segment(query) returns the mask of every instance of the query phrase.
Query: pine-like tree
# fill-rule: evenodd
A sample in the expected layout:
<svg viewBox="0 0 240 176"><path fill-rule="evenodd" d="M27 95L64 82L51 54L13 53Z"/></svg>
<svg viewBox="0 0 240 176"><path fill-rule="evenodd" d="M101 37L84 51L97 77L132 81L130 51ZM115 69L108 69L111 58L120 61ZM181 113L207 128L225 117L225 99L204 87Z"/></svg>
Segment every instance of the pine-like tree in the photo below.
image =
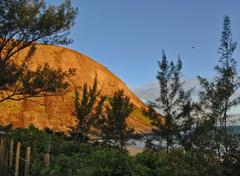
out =
<svg viewBox="0 0 240 176"><path fill-rule="evenodd" d="M97 79L96 77L93 84L91 88L85 83L82 89L82 93L80 98L77 88L75 88L75 110L78 121L78 123L74 131L74 134L77 139L81 142L87 142L89 139L89 135L92 135L91 131L94 126L95 126L97 122L101 117L103 109L105 98L104 96L100 96L101 90L98 90L97 85Z"/></svg>
<svg viewBox="0 0 240 176"><path fill-rule="evenodd" d="M128 127L127 121L126 121L130 114L133 110L133 106L130 102L129 97L125 96L123 90L118 90L120 91L115 92L114 96L109 99L109 103L106 108L106 117L100 119L100 121L99 126L102 132L102 138L105 143L111 145L118 146L122 149L125 149L127 142L132 135L134 130L132 128Z"/></svg>
<svg viewBox="0 0 240 176"><path fill-rule="evenodd" d="M65 79L68 73L65 73L58 69L51 68L47 65L40 67L35 71L28 69L28 63L36 49L35 45L38 43L53 44L67 44L71 42L68 36L70 28L73 26L77 10L71 6L71 1L67 0L58 6L47 6L44 0L37 1L35 0L0 0L0 102L7 100L20 100L32 97L38 97L54 95L62 93L68 85ZM15 54L28 47L28 55L24 58L22 62L16 60ZM70 75L72 72L70 69Z"/></svg>
<svg viewBox="0 0 240 176"><path fill-rule="evenodd" d="M167 153L174 143L174 138L176 139L178 132L178 120L182 113L184 107L189 103L191 94L191 90L184 91L183 86L183 81L181 80L182 74L182 63L179 56L179 58L176 64L172 62L169 63L165 54L163 50L162 60L158 62L160 70L158 71L157 78L159 82L160 90L160 94L159 98L157 98L156 102L151 102L148 112L144 112L152 119L152 123L155 128L153 129L156 136L160 136L166 140L166 147ZM154 112L154 108L158 110L162 116L158 115Z"/></svg>
<svg viewBox="0 0 240 176"><path fill-rule="evenodd" d="M227 128L229 115L229 110L240 103L240 97L236 94L239 89L240 85L240 78L237 72L237 65L236 61L233 57L234 52L236 48L236 43L232 41L232 35L230 22L230 18L227 16L225 16L224 19L222 36L221 37L219 51L220 57L218 65L215 67L216 75L212 81L208 81L208 80L199 76L198 78L203 89L200 93L200 98L203 105L203 110L205 113L204 115L210 123L215 128L215 132L217 137L218 149L220 153L222 144L224 147L224 153L228 153L228 146L227 142L228 134Z"/></svg>
<svg viewBox="0 0 240 176"><path fill-rule="evenodd" d="M179 142L180 145L187 151L192 152L194 148L194 141L197 140L197 136L193 137L194 135L196 125L198 122L199 105L196 103L190 101L192 100L188 99L187 100L181 108L181 110L178 115L177 118L177 138Z"/></svg>

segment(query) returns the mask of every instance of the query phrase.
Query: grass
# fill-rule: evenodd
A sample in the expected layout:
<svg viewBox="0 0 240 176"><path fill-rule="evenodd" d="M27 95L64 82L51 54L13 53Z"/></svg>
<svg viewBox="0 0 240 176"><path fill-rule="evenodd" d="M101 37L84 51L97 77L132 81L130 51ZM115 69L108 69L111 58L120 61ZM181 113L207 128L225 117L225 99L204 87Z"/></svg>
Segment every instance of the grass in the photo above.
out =
<svg viewBox="0 0 240 176"><path fill-rule="evenodd" d="M132 111L132 115L136 117L141 120L144 124L151 126L151 120L144 115L141 109L134 108L133 113Z"/></svg>

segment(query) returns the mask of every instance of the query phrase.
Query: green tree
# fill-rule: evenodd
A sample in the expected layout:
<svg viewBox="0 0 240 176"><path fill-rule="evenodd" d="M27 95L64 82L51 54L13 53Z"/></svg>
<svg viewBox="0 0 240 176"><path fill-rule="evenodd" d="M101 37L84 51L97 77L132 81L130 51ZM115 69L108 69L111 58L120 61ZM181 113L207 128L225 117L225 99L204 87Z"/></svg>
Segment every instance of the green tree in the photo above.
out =
<svg viewBox="0 0 240 176"><path fill-rule="evenodd" d="M95 78L94 82L92 86L93 87L88 87L87 83L86 82L82 88L82 94L80 98L77 88L75 90L75 110L78 121L78 123L74 131L75 136L82 142L87 142L89 138L89 136L94 125L95 125L102 114L105 98L104 96L100 96L101 90L98 90L97 85L97 78Z"/></svg>
<svg viewBox="0 0 240 176"><path fill-rule="evenodd" d="M31 57L36 49L35 45L38 43L51 44L67 44L71 42L68 36L70 29L73 25L78 10L71 6L71 1L67 0L58 6L47 6L44 0L37 1L35 0L0 0L0 102L7 100L20 100L32 97L40 97L60 94L65 90L68 84L65 79L68 75L74 73L69 69L69 73L65 73L58 69L51 68L47 65L40 67L35 71L28 69L28 64L31 59ZM28 55L22 61L16 60L15 54L28 47Z"/></svg>
<svg viewBox="0 0 240 176"><path fill-rule="evenodd" d="M198 77L201 85L203 89L200 93L201 102L203 106L204 116L206 120L208 120L214 129L216 142L218 146L219 153L220 155L222 149L224 153L228 153L228 129L227 131L228 120L230 116L229 114L229 110L240 103L240 97L235 93L239 90L240 84L240 78L237 71L237 65L236 61L233 57L234 52L236 48L236 43L232 41L232 35L231 31L230 18L225 15L224 19L222 36L221 37L219 51L220 57L218 65L215 67L216 75L212 81L208 81L206 78ZM224 145L224 149L220 147Z"/></svg>
<svg viewBox="0 0 240 176"><path fill-rule="evenodd" d="M177 136L178 128L178 120L182 114L185 106L188 105L191 99L191 90L185 91L183 88L183 82L181 81L182 73L182 63L180 57L175 65L172 61L169 63L165 54L163 50L162 56L162 60L158 62L160 70L158 71L157 78L159 82L160 90L160 96L156 100L156 102L152 102L151 101L149 111L144 113L149 116L153 121L152 123L155 128L153 130L156 135L161 137L166 140L166 145L167 153L174 143L173 139ZM159 111L162 116L156 114L154 108L159 110ZM161 144L161 139L159 140L160 144Z"/></svg>
<svg viewBox="0 0 240 176"><path fill-rule="evenodd" d="M184 149L186 151L191 152L189 153L193 152L194 148L194 141L197 140L197 136L193 137L196 125L198 122L197 118L199 115L199 106L197 103L191 102L189 99L183 106L181 109L181 112L178 114L177 119L178 123L177 124L177 138L179 142L179 143Z"/></svg>
<svg viewBox="0 0 240 176"><path fill-rule="evenodd" d="M130 101L129 97L125 96L123 90L118 90L120 91L115 92L114 96L109 99L109 105L107 105L106 110L106 117L104 117L100 118L99 125L100 130L101 128L102 134L102 138L106 144L112 144L118 146L122 149L125 149L127 142L133 133L134 130L127 125L127 119L133 110L133 106L130 102Z"/></svg>

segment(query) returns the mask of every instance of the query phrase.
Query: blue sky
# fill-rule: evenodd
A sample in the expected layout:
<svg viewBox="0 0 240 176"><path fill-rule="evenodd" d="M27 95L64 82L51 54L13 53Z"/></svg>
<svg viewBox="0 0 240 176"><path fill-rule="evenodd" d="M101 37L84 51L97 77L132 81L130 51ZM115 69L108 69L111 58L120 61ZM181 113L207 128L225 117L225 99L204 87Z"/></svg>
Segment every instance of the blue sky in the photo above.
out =
<svg viewBox="0 0 240 176"><path fill-rule="evenodd" d="M220 34L222 29L223 16L228 14L231 18L232 24L233 39L240 43L240 0L73 0L73 4L78 7L80 12L76 20L76 23L71 32L71 37L75 42L67 47L77 50L91 57L105 66L123 80L131 89L140 88L147 84L152 83L156 81L155 76L158 69L157 62L161 57L162 48L167 54L169 60L176 60L179 53L183 62L185 79L191 79L199 75L210 77L214 74L212 68L216 65L218 58L217 49L219 45ZM235 59L240 63L240 52L237 50ZM59 0L49 0L49 2L54 3L62 2Z"/></svg>

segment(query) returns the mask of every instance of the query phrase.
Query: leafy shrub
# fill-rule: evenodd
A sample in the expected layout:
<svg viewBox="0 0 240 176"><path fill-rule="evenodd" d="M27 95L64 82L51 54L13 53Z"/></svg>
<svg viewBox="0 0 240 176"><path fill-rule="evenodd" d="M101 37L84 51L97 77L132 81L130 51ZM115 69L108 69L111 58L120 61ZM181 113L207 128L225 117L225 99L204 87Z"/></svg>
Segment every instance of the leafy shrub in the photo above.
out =
<svg viewBox="0 0 240 176"><path fill-rule="evenodd" d="M158 152L150 150L147 150L142 153L138 154L136 157L136 161L147 168L147 175L150 176L200 176L204 175L211 176L220 175L221 171L220 166L215 162L210 162L203 158L200 161L195 155L179 150L173 150L168 153L167 153L163 150L158 151ZM206 163L206 165L202 164Z"/></svg>
<svg viewBox="0 0 240 176"><path fill-rule="evenodd" d="M142 176L146 175L145 172L145 168L144 166L140 164L135 162L134 158L129 157L128 152L124 153L122 151L110 149L99 149L101 150L97 150L93 153L91 155L87 160L85 164L86 164L83 170L83 175L105 176L130 176L135 175Z"/></svg>
<svg viewBox="0 0 240 176"><path fill-rule="evenodd" d="M45 168L40 164L35 164L32 170L32 175L37 176L67 176L65 175L74 176L84 175L101 176L130 176L134 175L141 176L147 176L145 171L145 167L140 164L135 162L134 158L131 158L128 154L118 150L108 149L103 149L97 148L94 152L83 155L83 153L74 153L73 155L69 156L65 154L60 154L56 155L51 159L51 163L49 168Z"/></svg>

